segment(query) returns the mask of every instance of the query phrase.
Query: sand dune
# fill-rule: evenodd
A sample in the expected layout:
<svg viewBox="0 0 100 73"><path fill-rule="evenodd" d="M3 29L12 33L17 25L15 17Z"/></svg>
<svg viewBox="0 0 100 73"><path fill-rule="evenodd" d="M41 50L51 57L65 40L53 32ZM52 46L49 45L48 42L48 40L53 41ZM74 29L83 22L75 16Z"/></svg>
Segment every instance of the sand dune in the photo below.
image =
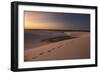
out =
<svg viewBox="0 0 100 73"><path fill-rule="evenodd" d="M57 60L72 59L83 59L90 58L90 33L88 32L63 32L67 35L73 36L78 38L68 39L70 40L64 40L56 42L41 46L35 48L35 49L33 48L29 49L25 49L24 54L24 61L35 61L50 60Z"/></svg>
<svg viewBox="0 0 100 73"><path fill-rule="evenodd" d="M43 40L52 38L62 36L67 36L64 32L60 31L42 31L36 30L38 31L30 30L25 30L24 35L25 36L24 39L25 44L24 42L25 46L24 44L24 49L29 49L43 45L47 44L51 43L49 42L43 41Z"/></svg>

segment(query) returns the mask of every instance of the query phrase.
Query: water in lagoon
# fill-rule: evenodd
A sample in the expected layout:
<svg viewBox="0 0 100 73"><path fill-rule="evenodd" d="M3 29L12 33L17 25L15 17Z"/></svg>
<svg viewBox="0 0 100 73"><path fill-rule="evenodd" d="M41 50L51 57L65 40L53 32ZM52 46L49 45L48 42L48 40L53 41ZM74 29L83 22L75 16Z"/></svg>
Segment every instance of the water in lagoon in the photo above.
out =
<svg viewBox="0 0 100 73"><path fill-rule="evenodd" d="M35 30L24 30L24 48L27 49L32 48L46 44L60 41L73 38L74 37L69 36L65 34L64 35L64 31L54 31L42 30L44 31L37 30L33 31Z"/></svg>

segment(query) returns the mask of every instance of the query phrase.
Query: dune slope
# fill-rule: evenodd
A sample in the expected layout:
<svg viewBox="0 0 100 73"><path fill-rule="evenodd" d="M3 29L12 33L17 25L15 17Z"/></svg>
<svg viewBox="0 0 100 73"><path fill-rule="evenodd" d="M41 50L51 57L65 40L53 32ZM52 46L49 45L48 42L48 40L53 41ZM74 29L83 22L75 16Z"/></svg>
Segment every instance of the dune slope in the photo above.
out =
<svg viewBox="0 0 100 73"><path fill-rule="evenodd" d="M73 39L67 40L65 40L49 44L38 47L37 46L34 50L34 48L28 49L24 51L24 61L35 61L50 60L58 60L73 59L83 59L90 58L90 33L88 32L78 32L80 33L76 32L77 33L69 32L67 33L66 31L65 34L68 34L72 36L76 36L78 37Z"/></svg>

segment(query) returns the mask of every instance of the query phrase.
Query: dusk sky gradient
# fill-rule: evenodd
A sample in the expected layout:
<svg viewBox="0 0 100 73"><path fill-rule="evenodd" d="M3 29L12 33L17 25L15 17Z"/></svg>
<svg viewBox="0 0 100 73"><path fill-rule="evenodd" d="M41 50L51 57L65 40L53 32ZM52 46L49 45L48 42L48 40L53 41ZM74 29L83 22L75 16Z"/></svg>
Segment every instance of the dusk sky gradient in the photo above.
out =
<svg viewBox="0 0 100 73"><path fill-rule="evenodd" d="M24 14L25 19L24 17L24 24L25 22L24 27L26 29L51 29L66 30L88 30L89 32L90 28L90 15L88 14L76 14L72 13L74 14L68 13L61 13L47 12L43 12L29 11L25 11Z"/></svg>

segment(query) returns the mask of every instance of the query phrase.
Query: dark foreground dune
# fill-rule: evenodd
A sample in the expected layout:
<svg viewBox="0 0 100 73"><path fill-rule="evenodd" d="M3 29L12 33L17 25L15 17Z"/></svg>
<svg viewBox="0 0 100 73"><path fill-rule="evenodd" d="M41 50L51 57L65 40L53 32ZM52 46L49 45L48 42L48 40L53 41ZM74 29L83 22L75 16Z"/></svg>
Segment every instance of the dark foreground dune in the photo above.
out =
<svg viewBox="0 0 100 73"><path fill-rule="evenodd" d="M38 31L30 30L25 30L24 35L24 45L25 43L24 48L25 50L28 49L34 48L45 45L56 42L64 40L66 40L71 39L76 37L74 37L70 36L66 34L62 31L49 31L45 30L47 31L43 31L37 30Z"/></svg>
<svg viewBox="0 0 100 73"><path fill-rule="evenodd" d="M44 45L42 45L34 47L34 44L32 49L32 46L31 47L27 47L30 49L25 49L24 54L24 61L37 61L52 60L60 60L75 59L85 59L90 58L90 32L65 32L62 34L63 33L59 34L58 32L58 35L64 35L62 36L68 35L66 36L71 36L70 39L65 39L57 41L54 40L53 39L53 43L51 40L52 38L48 40L48 39L44 40L41 41L46 41ZM48 44L47 40L48 41L50 42ZM35 41L33 40L34 42L33 43L35 43ZM56 39L58 40L60 38ZM30 43L32 44L32 42ZM32 36L31 37L32 39Z"/></svg>

